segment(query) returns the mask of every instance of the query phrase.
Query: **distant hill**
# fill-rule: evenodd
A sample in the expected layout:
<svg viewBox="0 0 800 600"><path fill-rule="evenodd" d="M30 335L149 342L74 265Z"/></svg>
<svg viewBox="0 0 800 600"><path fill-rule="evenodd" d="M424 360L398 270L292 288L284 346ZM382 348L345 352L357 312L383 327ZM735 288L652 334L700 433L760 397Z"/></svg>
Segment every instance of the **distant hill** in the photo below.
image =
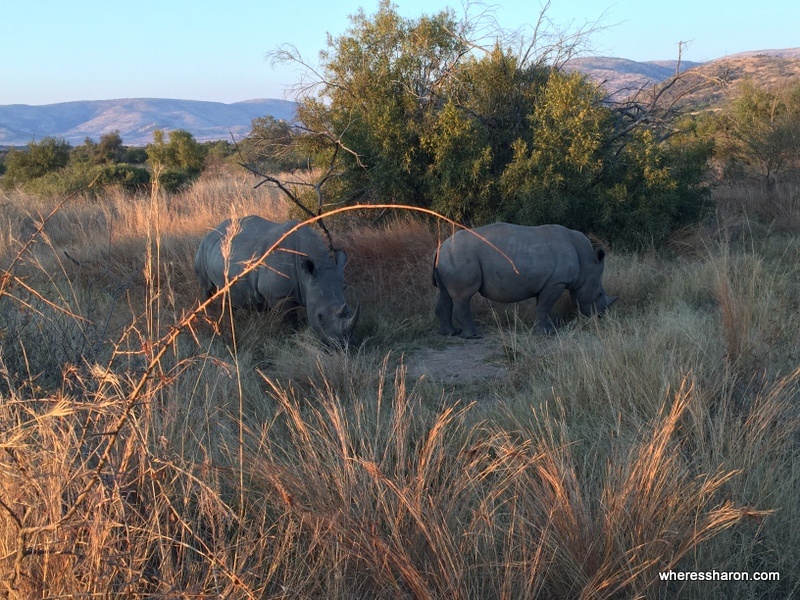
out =
<svg viewBox="0 0 800 600"><path fill-rule="evenodd" d="M15 105L0 106L0 146L21 145L50 136L64 139L74 145L82 144L86 136L98 142L102 135L118 130L125 145L140 146L152 142L154 129L185 129L199 141L204 141L245 137L250 132L252 119L269 115L279 119L292 120L296 106L294 102L275 99L252 100L229 104L199 101L142 98L114 100L71 102L41 106ZM586 73L591 79L604 86L611 99L620 100L641 89L661 83L680 71L684 77L669 90L670 98L697 110L711 107L735 93L737 82L749 77L761 86L800 77L800 48L744 52L701 63L675 60L638 62L621 58L603 57L581 57L570 60L565 68Z"/></svg>
<svg viewBox="0 0 800 600"><path fill-rule="evenodd" d="M659 84L673 76L678 70L685 75L671 93L674 99L678 94L685 96L684 101L698 107L708 107L728 96L739 80L748 77L761 85L767 85L782 80L800 76L800 48L748 51L701 63L682 60L678 69L678 61L658 61L638 62L620 58L602 57L582 57L570 60L566 65L567 69L580 71L605 88L611 99L620 100L643 88Z"/></svg>
<svg viewBox="0 0 800 600"><path fill-rule="evenodd" d="M578 71L587 75L591 79L604 87L612 98L617 99L625 97L644 87L662 82L675 74L700 65L703 63L684 61L655 61L639 62L626 59L609 57L581 57L569 60L566 65L567 70Z"/></svg>
<svg viewBox="0 0 800 600"><path fill-rule="evenodd" d="M691 110L702 110L713 109L723 102L736 96L739 84L744 80L749 80L761 87L767 88L774 87L788 81L800 81L800 48L778 54L763 52L751 52L738 54L702 64L687 71L681 79L665 93L664 100Z"/></svg>
<svg viewBox="0 0 800 600"><path fill-rule="evenodd" d="M168 130L181 129L191 132L197 141L229 139L232 133L239 140L250 132L252 119L269 115L279 119L291 120L294 116L295 102L276 99L251 100L229 104L214 102L147 98L93 101L78 101L39 106L23 105L0 105L0 145L21 145L50 136L64 139L74 145L82 144L87 136L96 141L103 135L118 130L125 145L142 146L153 141L153 131L157 129Z"/></svg>

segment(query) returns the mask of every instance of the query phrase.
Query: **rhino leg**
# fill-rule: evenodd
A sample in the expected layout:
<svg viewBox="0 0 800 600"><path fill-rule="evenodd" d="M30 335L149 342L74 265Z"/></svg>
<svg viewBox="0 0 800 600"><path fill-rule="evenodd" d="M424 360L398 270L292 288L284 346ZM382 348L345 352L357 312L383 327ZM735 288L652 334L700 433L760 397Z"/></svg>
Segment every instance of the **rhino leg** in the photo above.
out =
<svg viewBox="0 0 800 600"><path fill-rule="evenodd" d="M453 300L442 284L439 284L439 296L436 307L435 312L440 322L439 334L449 336L457 335L461 332L453 326Z"/></svg>
<svg viewBox="0 0 800 600"><path fill-rule="evenodd" d="M213 283L203 272L198 274L199 283L201 290L201 296L203 300L209 299L217 290L216 286Z"/></svg>
<svg viewBox="0 0 800 600"><path fill-rule="evenodd" d="M558 301L566 287L563 283L547 287L540 293L537 299L537 308L536 306L537 319L535 324L535 328L547 334L554 334L555 330L550 313L554 305Z"/></svg>
<svg viewBox="0 0 800 600"><path fill-rule="evenodd" d="M478 331L471 312L470 306L471 296L466 299L453 302L454 314L455 320L461 325L462 329L460 333L461 337L469 339L482 337Z"/></svg>

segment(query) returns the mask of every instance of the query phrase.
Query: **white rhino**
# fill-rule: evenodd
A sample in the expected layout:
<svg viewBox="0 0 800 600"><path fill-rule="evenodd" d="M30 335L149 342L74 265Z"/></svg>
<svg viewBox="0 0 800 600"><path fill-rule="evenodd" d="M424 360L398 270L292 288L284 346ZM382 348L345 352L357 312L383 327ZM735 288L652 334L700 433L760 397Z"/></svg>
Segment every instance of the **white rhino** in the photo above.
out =
<svg viewBox="0 0 800 600"><path fill-rule="evenodd" d="M434 255L433 283L440 290L435 312L440 322L440 333L444 335L460 335L467 338L480 337L470 309L471 297L478 293L492 301L511 303L537 297L537 316L536 327L547 333L555 332L550 311L565 289L569 290L573 300L583 314L601 314L617 300L618 296L607 296L602 285L605 251L600 247L595 247L583 233L554 224L531 227L502 223L496 223L471 230L460 230L441 244ZM454 319L462 329L454 327Z"/></svg>
<svg viewBox="0 0 800 600"><path fill-rule="evenodd" d="M327 342L348 344L358 319L359 310L351 311L344 297L344 268L347 258L343 251L337 250L333 259L328 253L319 235L305 225L291 234L258 266L232 285L229 291L232 307L265 310L287 300L289 307L305 306L309 325L320 338ZM278 224L256 216L248 216L236 220L232 228L230 219L224 221L203 238L195 256L194 269L203 294L208 298L241 272L252 259L261 257L279 238L296 225L297 221Z"/></svg>

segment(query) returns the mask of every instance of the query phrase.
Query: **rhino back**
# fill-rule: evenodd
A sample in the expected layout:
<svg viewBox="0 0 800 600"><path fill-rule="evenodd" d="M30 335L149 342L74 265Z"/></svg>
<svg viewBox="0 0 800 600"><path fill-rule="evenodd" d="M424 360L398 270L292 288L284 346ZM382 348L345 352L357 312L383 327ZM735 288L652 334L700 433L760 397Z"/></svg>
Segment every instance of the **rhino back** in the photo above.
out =
<svg viewBox="0 0 800 600"><path fill-rule="evenodd" d="M578 276L579 269L576 251L570 230L557 225L548 225L528 227L504 223L496 223L467 231L459 231L443 244L443 251L440 263L444 269L444 277L456 275L464 277L465 271L480 278L480 293L489 299L501 302L516 302L538 295L546 286L561 283L571 286Z"/></svg>
<svg viewBox="0 0 800 600"><path fill-rule="evenodd" d="M277 224L257 216L249 216L241 219L233 225L230 219L225 220L207 234L202 241L195 260L195 269L201 284L205 286L204 279L211 282L218 289L224 286L226 282L240 274L245 268L248 262L263 255L293 223ZM265 261L270 267L260 267L252 271L232 286L231 293L232 303L237 306L253 305L262 306L267 299L290 295L294 279L292 253L276 251L270 254ZM274 275L266 285L262 283L264 270ZM227 240L232 230L234 234L229 246L226 250ZM284 247L292 244L288 240L280 245Z"/></svg>
<svg viewBox="0 0 800 600"><path fill-rule="evenodd" d="M268 302L283 298L292 298L306 307L315 288L323 289L322 296L330 296L326 301L345 303L342 293L344 282L341 269L331 257L320 236L306 225L288 234L274 251L269 254L264 262L266 266L258 268L255 272L256 279L254 286L260 296ZM241 234L243 243L241 247L245 261L252 256L261 256L284 235L298 225L298 220L277 224L253 216L243 227ZM313 275L308 271L309 267L302 268L301 263L310 264Z"/></svg>
<svg viewBox="0 0 800 600"><path fill-rule="evenodd" d="M256 296L269 304L281 298L292 298L302 303L302 294L298 289L298 282L297 262L298 256L316 256L321 254L327 257L324 247L318 237L304 227L289 234L265 259L264 265L254 270L250 281ZM251 216L242 220L241 230L234 242L239 261L247 261L254 257L260 257L284 235L298 224L297 220L283 223L274 223L257 216Z"/></svg>

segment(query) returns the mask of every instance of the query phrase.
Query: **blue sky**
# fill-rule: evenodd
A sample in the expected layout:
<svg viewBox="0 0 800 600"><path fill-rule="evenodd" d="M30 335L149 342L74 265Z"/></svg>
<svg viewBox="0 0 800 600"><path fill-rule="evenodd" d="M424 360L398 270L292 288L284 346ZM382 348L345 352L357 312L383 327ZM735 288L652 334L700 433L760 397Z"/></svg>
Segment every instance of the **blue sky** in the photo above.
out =
<svg viewBox="0 0 800 600"><path fill-rule="evenodd" d="M76 100L150 97L233 102L256 98L289 98L288 88L298 77L293 69L274 69L264 56L283 42L295 45L312 63L326 44L326 34L340 35L349 25L348 17L362 7L369 15L376 11L378 0L292 1L260 0L141 0L129 3L81 0L0 0L0 104L46 104ZM683 53L684 60L703 61L743 51L800 47L800 15L796 0L765 0L745 3L728 0L675 0L654 2L647 0L551 0L545 14L555 28L577 29L598 22L602 28L589 38L595 54L645 61L677 58L678 41L689 42ZM493 5L495 18L503 27L516 29L536 22L544 5L537 1L501 0ZM399 0L395 3L403 16L416 17L450 7L463 14L462 0ZM471 12L476 14L480 5L473 4Z"/></svg>

